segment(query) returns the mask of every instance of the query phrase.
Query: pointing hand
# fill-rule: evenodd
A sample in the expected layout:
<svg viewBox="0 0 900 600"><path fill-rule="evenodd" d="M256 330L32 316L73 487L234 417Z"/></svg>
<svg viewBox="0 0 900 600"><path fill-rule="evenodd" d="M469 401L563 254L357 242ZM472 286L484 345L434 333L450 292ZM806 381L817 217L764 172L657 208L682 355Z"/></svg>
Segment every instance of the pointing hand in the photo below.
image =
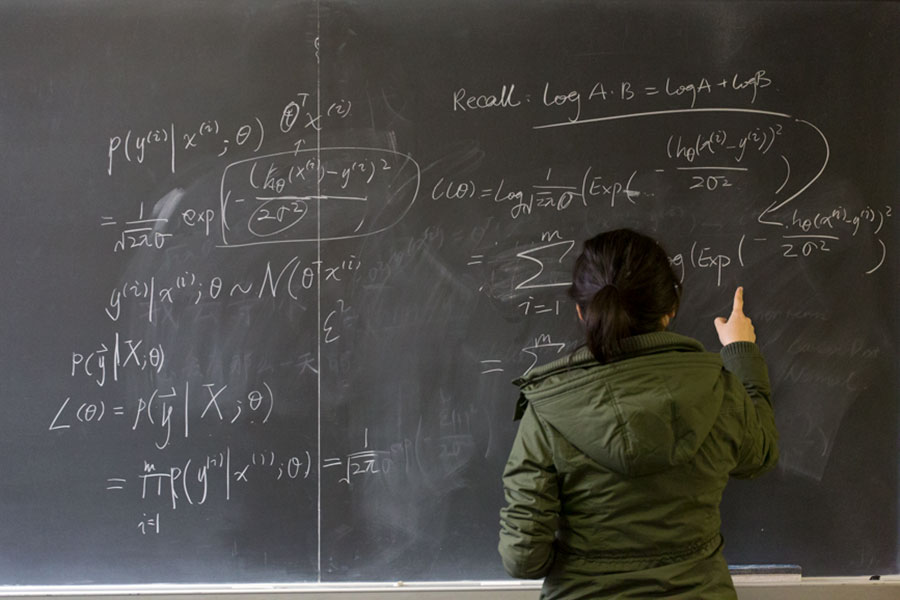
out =
<svg viewBox="0 0 900 600"><path fill-rule="evenodd" d="M732 312L728 318L720 317L716 318L714 323L720 340L723 346L735 342L741 341L756 342L755 331L751 320L743 314L743 287L738 287L735 292Z"/></svg>

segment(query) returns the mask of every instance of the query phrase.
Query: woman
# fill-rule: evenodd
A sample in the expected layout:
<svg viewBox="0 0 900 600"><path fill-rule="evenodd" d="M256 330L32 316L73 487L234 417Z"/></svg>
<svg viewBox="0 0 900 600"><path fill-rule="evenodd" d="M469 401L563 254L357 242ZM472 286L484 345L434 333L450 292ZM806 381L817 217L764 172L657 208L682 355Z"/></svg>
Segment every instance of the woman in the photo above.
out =
<svg viewBox="0 0 900 600"><path fill-rule="evenodd" d="M541 599L610 598L737 598L721 548L719 505L728 477L755 477L776 465L778 450L766 365L756 345L753 324L743 313L742 288L736 289L731 316L714 322L723 348L720 355L705 352L700 342L664 330L678 310L681 288L663 249L653 239L629 230L616 230L588 239L576 263L570 294L587 331L587 345L566 358L537 368L519 380L521 423L503 477L507 505L501 512L500 552L506 569L515 578L544 578Z"/></svg>

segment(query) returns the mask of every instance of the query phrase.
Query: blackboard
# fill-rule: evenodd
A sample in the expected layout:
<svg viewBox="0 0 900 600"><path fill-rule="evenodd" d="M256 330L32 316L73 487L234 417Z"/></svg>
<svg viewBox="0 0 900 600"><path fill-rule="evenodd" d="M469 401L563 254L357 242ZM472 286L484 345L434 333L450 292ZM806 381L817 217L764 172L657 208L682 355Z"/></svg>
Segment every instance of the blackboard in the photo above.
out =
<svg viewBox="0 0 900 600"><path fill-rule="evenodd" d="M782 458L778 470L759 482L731 484L722 507L729 563L799 563L805 575L866 575L898 571L898 210L900 6L890 3L747 2L323 1L4 2L0 10L0 189L2 272L0 371L0 585L479 580L505 578L496 553L501 472L515 431L513 377L578 345L580 330L564 290L580 241L606 228L629 226L659 237L684 281L686 295L673 328L718 349L711 319L727 312L734 286L742 284L773 379Z"/></svg>

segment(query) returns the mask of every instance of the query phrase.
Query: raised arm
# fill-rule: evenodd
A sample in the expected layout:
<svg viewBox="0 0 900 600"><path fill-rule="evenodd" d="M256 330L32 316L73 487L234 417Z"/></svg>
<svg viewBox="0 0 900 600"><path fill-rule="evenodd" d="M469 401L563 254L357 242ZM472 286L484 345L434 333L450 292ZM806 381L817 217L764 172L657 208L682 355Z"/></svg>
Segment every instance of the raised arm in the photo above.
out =
<svg viewBox="0 0 900 600"><path fill-rule="evenodd" d="M756 343L756 336L752 321L743 313L743 288L739 287L735 293L731 315L727 319L720 317L714 321L723 348L721 354L726 369L737 377L744 389L743 400L744 412L744 435L737 458L737 464L731 474L736 477L747 478L758 476L774 467L778 458L778 436L771 401L771 388L766 364Z"/></svg>

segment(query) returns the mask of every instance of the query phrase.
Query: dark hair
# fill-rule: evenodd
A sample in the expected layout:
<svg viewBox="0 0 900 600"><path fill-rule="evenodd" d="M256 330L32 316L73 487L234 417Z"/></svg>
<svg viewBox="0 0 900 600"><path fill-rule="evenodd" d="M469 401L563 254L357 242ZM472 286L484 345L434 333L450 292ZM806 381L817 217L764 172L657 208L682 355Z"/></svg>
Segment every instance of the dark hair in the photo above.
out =
<svg viewBox="0 0 900 600"><path fill-rule="evenodd" d="M620 349L621 340L628 337L660 330L663 317L678 309L682 287L671 266L665 251L654 239L628 229L620 229L603 233L584 242L583 250L576 262L569 294L580 307L587 328L587 345L597 360L603 363L608 362Z"/></svg>

